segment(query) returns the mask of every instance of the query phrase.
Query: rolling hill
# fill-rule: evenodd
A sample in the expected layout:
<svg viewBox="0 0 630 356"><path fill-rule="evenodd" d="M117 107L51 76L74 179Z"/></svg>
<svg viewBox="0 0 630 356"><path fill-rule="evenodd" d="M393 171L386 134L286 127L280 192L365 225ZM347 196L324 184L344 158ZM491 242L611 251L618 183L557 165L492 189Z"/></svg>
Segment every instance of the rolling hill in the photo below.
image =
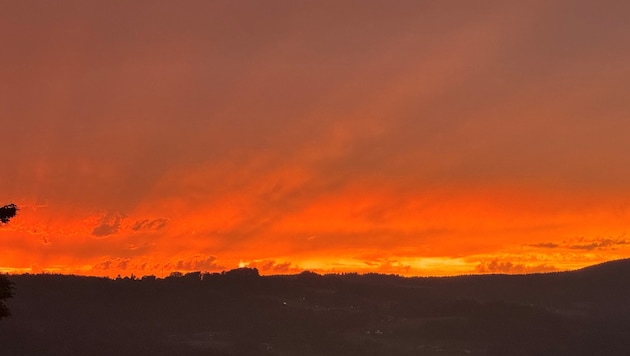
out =
<svg viewBox="0 0 630 356"><path fill-rule="evenodd" d="M255 269L240 269L218 274L191 273L178 277L109 280L104 278L54 275L15 275L9 277L15 284L15 296L7 303L13 315L0 321L0 355L362 355L630 355L630 288L627 282L630 275L630 260L618 260L570 272L524 275L480 275L434 278L407 278L391 275L367 274L320 275L309 272L288 276L259 276Z"/></svg>

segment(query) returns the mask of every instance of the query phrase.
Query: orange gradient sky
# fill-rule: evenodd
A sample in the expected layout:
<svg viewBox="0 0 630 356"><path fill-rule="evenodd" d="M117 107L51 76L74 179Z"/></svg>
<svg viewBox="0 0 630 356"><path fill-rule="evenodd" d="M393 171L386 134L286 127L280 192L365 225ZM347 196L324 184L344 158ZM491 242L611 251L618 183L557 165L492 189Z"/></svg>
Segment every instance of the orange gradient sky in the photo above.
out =
<svg viewBox="0 0 630 356"><path fill-rule="evenodd" d="M256 267L264 274L299 272L306 269L321 272L378 272L408 275L448 275L466 273L522 273L572 269L612 259L630 257L630 145L630 45L630 3L623 1L143 1L61 1L47 2L23 1L4 2L0 14L0 110L3 157L0 179L0 204L16 203L22 210L9 224L0 226L0 271L73 273L99 276L167 274L173 271L218 271L244 266Z"/></svg>

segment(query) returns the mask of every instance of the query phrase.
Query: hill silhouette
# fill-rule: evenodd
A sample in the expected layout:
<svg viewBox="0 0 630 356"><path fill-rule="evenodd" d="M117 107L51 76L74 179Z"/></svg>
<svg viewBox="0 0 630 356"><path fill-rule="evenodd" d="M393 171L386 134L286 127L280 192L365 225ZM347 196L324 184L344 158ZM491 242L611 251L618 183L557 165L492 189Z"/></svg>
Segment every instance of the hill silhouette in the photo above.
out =
<svg viewBox="0 0 630 356"><path fill-rule="evenodd" d="M592 275L595 277L618 277L619 275L628 276L630 275L630 259L621 259L619 260L610 261L586 267L573 272L571 273L586 275Z"/></svg>
<svg viewBox="0 0 630 356"><path fill-rule="evenodd" d="M523 275L478 275L436 278L418 277L410 278L377 274L341 274L321 275L310 272L287 276L259 276L257 270L245 268L218 274L196 272L159 279L153 277L113 280L103 278L55 275L17 275L9 277L15 284L15 297L7 303L13 315L0 321L0 354L7 355L368 355L630 355L630 289L626 283L630 270L630 260L620 260L570 272Z"/></svg>

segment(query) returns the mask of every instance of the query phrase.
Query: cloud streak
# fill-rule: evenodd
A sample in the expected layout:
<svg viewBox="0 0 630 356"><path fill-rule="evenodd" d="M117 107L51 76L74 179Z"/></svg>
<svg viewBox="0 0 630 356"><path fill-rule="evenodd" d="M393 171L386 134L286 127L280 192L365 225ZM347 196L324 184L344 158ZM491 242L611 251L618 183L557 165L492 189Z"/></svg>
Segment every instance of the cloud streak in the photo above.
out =
<svg viewBox="0 0 630 356"><path fill-rule="evenodd" d="M625 246L626 245L630 244L624 237L610 237L606 238L602 237L592 238L586 238L582 237L574 239L562 241L562 243L558 243L546 242L527 245L528 246L536 248L549 249L554 249L561 248L566 249L590 251L599 250L603 251L608 250L614 250Z"/></svg>
<svg viewBox="0 0 630 356"><path fill-rule="evenodd" d="M514 263L510 261L504 261L497 259L492 259L494 260L480 262L475 268L475 272L480 273L489 273L512 274L538 273L553 272L560 270L557 267L546 264L541 264L533 265L518 263Z"/></svg>
<svg viewBox="0 0 630 356"><path fill-rule="evenodd" d="M158 230L162 229L167 225L168 219L163 218L153 219L154 220L145 219L136 221L131 228L132 230L137 231L154 230Z"/></svg>
<svg viewBox="0 0 630 356"><path fill-rule="evenodd" d="M98 226L94 227L91 234L98 238L102 238L111 235L115 234L120 230L121 223L124 218L123 214L115 212L117 213L109 213L102 217L100 221Z"/></svg>
<svg viewBox="0 0 630 356"><path fill-rule="evenodd" d="M629 244L628 240L616 238L600 238L598 239L590 241L592 242L576 244L568 246L571 249L591 251L594 250L603 250L614 249L621 246Z"/></svg>

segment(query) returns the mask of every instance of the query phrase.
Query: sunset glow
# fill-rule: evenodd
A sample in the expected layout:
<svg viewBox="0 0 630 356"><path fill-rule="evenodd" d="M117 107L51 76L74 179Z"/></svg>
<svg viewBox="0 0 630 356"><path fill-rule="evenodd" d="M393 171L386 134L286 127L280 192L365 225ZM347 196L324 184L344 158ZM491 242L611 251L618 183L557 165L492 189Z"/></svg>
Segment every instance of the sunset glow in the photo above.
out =
<svg viewBox="0 0 630 356"><path fill-rule="evenodd" d="M630 131L630 57L628 3L623 1L525 2L391 2L371 1L359 2L257 2L253 1L95 2L8 3L0 13L0 115L4 155L0 184L0 204L16 203L20 214L0 228L0 272L43 272L106 276L152 274L161 277L175 271L218 271L254 266L263 274L312 272L372 272L422 276L482 273L528 273L574 269L604 261L630 257L630 159L627 136Z"/></svg>

